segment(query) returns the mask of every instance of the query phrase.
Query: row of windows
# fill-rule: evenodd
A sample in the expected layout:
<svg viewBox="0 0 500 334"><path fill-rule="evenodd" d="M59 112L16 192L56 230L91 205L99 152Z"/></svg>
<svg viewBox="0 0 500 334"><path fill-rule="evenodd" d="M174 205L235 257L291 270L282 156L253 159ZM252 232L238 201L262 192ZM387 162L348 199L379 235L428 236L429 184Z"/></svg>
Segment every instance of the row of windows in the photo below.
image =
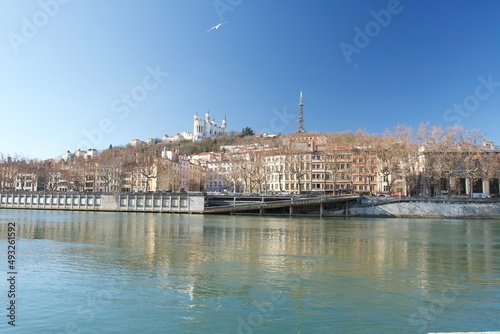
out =
<svg viewBox="0 0 500 334"><path fill-rule="evenodd" d="M288 163L282 164L277 165L265 166L267 172L277 172L295 170L309 170L311 166L313 170L319 169L324 170L326 167L329 171L334 165L333 163L314 163L310 164L309 162L296 162L292 163ZM208 172L228 172L233 168L230 166L220 166L218 167L208 167ZM350 169L352 165L349 163L336 163L336 169L340 171L341 170ZM360 172L362 173L369 170L371 173L375 173L375 168L367 169L363 167L356 168L355 167L351 170L354 172Z"/></svg>
<svg viewBox="0 0 500 334"><path fill-rule="evenodd" d="M278 184L270 185L268 183L267 188L267 190L272 190L276 191L281 190L292 191L297 190L299 189L299 185L295 183L286 183L283 188L282 186L281 189ZM308 183L304 184L305 183L301 183L300 186L300 190L308 190L312 189L309 187L312 186Z"/></svg>
<svg viewBox="0 0 500 334"><path fill-rule="evenodd" d="M362 182L366 181L369 182L373 182L375 181L375 177L373 176L366 177L358 176L360 177L356 176L353 176L353 182L359 182L357 181Z"/></svg>
<svg viewBox="0 0 500 334"><path fill-rule="evenodd" d="M369 191L373 192L375 190L375 186L373 185L353 185L353 190L358 191Z"/></svg>
<svg viewBox="0 0 500 334"><path fill-rule="evenodd" d="M218 187L222 186L222 182L220 181L216 182L209 182L209 187L220 186Z"/></svg>
<svg viewBox="0 0 500 334"><path fill-rule="evenodd" d="M297 160L302 161L304 160L309 161L311 157L308 155L300 156L302 155L291 155L287 157L280 156L282 157L268 157L264 158L264 161L267 162L282 162L286 160L291 161L295 161Z"/></svg>
<svg viewBox="0 0 500 334"><path fill-rule="evenodd" d="M322 179L329 180L331 175L328 173L324 174L312 174L312 179Z"/></svg>
<svg viewBox="0 0 500 334"><path fill-rule="evenodd" d="M292 180L296 180L300 178L302 180L309 180L310 178L309 174L304 174L299 177L298 175L294 174L283 174L281 175L276 174L272 175L268 175L266 178L267 181L278 181L283 180L287 181Z"/></svg>
<svg viewBox="0 0 500 334"><path fill-rule="evenodd" d="M24 182L24 185L22 185L22 182L17 182L16 185L17 188L26 187L32 187L32 182Z"/></svg>
<svg viewBox="0 0 500 334"><path fill-rule="evenodd" d="M361 181L365 181L375 182L376 180L375 176L366 176L368 177L360 176L351 176L350 174L342 173L336 173L332 175L332 173L311 173L311 179L331 180L335 179L336 180L351 180L355 182ZM284 181L292 180L296 180L296 174L290 174L279 174L267 175L266 180L269 181L275 181L286 180ZM301 180L309 180L309 174L305 174L301 176ZM213 178L209 177L209 181Z"/></svg>
<svg viewBox="0 0 500 334"><path fill-rule="evenodd" d="M362 167L358 168L353 168L352 170L353 172L357 172L362 173L369 172L373 174L375 173L375 169L373 168L369 168L371 169L366 168L366 169Z"/></svg>
<svg viewBox="0 0 500 334"><path fill-rule="evenodd" d="M278 184L267 184L267 190L281 191L286 190L295 190L299 189L298 183L287 183L281 186ZM324 190L328 190L333 191L333 184L313 183L314 184L305 183L307 184L301 183L300 186L301 190L319 189ZM336 184L336 190L347 190L351 188L349 184ZM365 186L361 185L353 185L352 189L357 190L364 191ZM370 188L372 192L375 190L375 186L371 185L372 186L366 186L367 192Z"/></svg>
<svg viewBox="0 0 500 334"><path fill-rule="evenodd" d="M325 159L332 160L346 160L350 159L350 155L340 154L342 155L333 155L334 154L325 156L318 155L314 155L312 156L312 160L320 160L320 161Z"/></svg>
<svg viewBox="0 0 500 334"><path fill-rule="evenodd" d="M325 157L320 155L311 155L313 156L306 155L302 156L298 155L290 155L287 159L294 160L308 160L319 161L327 159L330 161L348 160L351 158L349 155L329 156ZM284 160L288 157L281 156L277 157L267 157L263 160L266 162L286 161ZM361 158L354 158L351 162L361 164L365 162L365 159ZM367 162L374 164L376 163L376 159L372 159Z"/></svg>
<svg viewBox="0 0 500 334"><path fill-rule="evenodd" d="M297 170L310 170L311 165L313 169L324 169L324 165L322 164L312 164L308 163L298 162L296 163L286 164L282 165L268 166L266 167L268 172L282 171ZM342 164L342 166L338 165L338 169L344 169L346 168L346 164ZM349 164L347 164L347 169L349 166ZM330 168L329 166L326 167Z"/></svg>

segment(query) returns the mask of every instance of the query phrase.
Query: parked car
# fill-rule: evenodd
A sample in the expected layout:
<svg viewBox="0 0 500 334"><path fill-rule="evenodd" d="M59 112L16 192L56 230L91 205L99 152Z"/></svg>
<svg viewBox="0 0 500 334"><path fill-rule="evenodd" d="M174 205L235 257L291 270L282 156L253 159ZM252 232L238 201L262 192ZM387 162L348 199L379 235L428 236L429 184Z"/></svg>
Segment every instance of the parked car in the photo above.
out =
<svg viewBox="0 0 500 334"><path fill-rule="evenodd" d="M377 200L382 201L387 200L388 196L384 194L378 194L377 196Z"/></svg>

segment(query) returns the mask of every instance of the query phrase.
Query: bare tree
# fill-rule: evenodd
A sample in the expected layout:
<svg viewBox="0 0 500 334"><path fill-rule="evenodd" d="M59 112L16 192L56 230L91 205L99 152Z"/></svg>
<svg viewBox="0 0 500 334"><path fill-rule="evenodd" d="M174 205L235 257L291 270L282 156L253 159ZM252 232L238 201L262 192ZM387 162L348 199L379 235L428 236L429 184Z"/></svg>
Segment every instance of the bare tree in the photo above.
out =
<svg viewBox="0 0 500 334"><path fill-rule="evenodd" d="M285 168L292 174L297 182L297 190L299 194L303 191L303 181L305 181L305 176L309 174L310 169L309 165L310 163L307 159L307 154L298 152L296 153L292 153L287 155L285 162L286 166Z"/></svg>
<svg viewBox="0 0 500 334"><path fill-rule="evenodd" d="M407 195L415 191L418 179L418 161L417 157L418 147L412 140L412 128L403 126L396 126L393 132L387 129L384 133L377 148L379 163L379 174L386 185L386 189L392 192L396 191L397 193Z"/></svg>
<svg viewBox="0 0 500 334"><path fill-rule="evenodd" d="M263 153L260 149L259 151L249 152L249 158L246 165L248 170L247 177L249 189L248 188L249 192L255 192L260 193L262 190L266 175L265 168L263 161Z"/></svg>
<svg viewBox="0 0 500 334"><path fill-rule="evenodd" d="M246 166L246 158L244 154L237 152L224 152L221 159L225 162L227 170L224 173L226 177L233 185L233 192L241 192L245 189L242 189L242 185L247 177Z"/></svg>
<svg viewBox="0 0 500 334"><path fill-rule="evenodd" d="M487 174L488 165L485 159L485 147L478 142L477 133L466 132L466 138L464 138L464 141L460 148L461 154L461 160L463 168L463 173L469 185L468 190L469 196L472 196L473 191L474 183L483 176Z"/></svg>
<svg viewBox="0 0 500 334"><path fill-rule="evenodd" d="M399 148L398 152L400 156L400 164L402 175L405 181L405 191L406 195L415 195L417 191L419 166L418 153L418 146L414 140L413 135L413 129L408 126L395 126L394 132L396 139L399 143Z"/></svg>
<svg viewBox="0 0 500 334"><path fill-rule="evenodd" d="M359 130L355 135L356 137L352 150L353 156L353 169L356 178L358 178L358 185L362 188L361 192L372 192L372 182L374 181L377 170L377 149L378 145L381 141L380 137L376 135L370 135L364 131Z"/></svg>
<svg viewBox="0 0 500 334"><path fill-rule="evenodd" d="M151 183L152 180L157 178L158 174L157 173L157 169L155 165L155 158L150 152L140 151L137 153L136 166L137 170L145 179L145 191L150 191Z"/></svg>
<svg viewBox="0 0 500 334"><path fill-rule="evenodd" d="M102 186L102 190L106 192L115 192L120 191L123 175L122 169L126 162L126 153L124 149L111 148L101 152L98 158L98 162L99 166L98 171L98 179Z"/></svg>

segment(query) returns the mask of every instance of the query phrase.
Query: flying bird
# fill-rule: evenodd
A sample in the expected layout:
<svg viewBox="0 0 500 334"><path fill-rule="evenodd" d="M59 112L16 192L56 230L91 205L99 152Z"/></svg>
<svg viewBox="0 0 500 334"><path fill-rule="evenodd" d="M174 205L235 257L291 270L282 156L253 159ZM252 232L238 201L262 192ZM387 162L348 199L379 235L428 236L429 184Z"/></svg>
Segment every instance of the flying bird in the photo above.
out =
<svg viewBox="0 0 500 334"><path fill-rule="evenodd" d="M207 31L208 32L209 32L214 29L218 29L224 24L228 22L226 21L221 23L220 23L214 26Z"/></svg>

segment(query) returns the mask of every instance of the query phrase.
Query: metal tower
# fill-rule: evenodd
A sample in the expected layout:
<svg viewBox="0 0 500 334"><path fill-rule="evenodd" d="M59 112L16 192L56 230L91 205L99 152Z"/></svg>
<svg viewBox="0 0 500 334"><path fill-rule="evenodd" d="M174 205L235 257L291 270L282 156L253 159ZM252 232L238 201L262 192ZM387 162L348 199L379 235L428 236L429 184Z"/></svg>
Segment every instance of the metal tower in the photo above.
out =
<svg viewBox="0 0 500 334"><path fill-rule="evenodd" d="M298 130L296 130L300 133L302 133L306 132L304 128L304 124L303 109L304 104L303 101L302 95L302 91L301 90L300 95L299 110L300 110L298 122Z"/></svg>

